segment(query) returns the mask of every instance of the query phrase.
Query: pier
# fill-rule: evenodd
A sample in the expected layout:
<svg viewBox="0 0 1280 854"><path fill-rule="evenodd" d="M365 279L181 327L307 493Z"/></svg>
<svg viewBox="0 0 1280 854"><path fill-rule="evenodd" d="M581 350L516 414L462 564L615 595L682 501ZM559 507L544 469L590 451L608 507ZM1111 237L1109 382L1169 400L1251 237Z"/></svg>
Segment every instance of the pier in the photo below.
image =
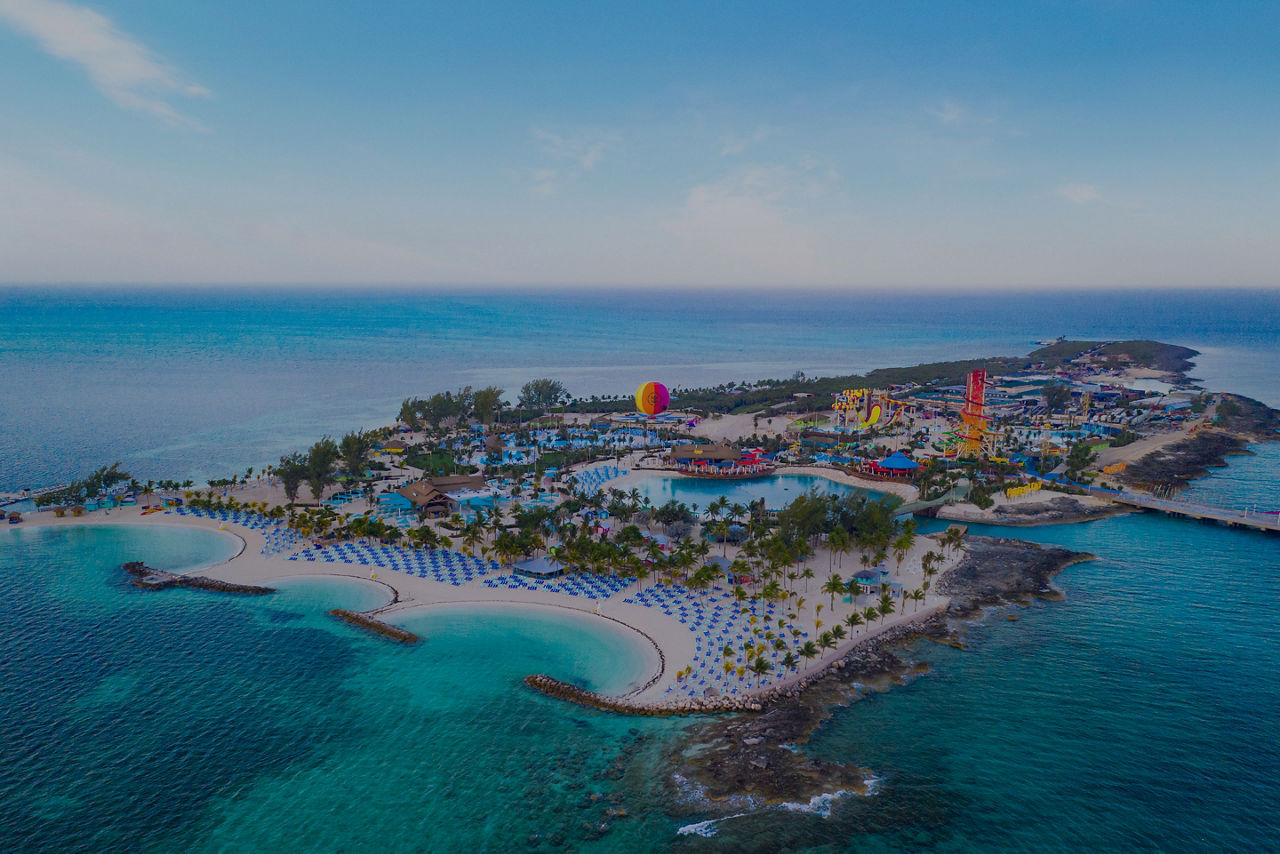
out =
<svg viewBox="0 0 1280 854"><path fill-rule="evenodd" d="M1114 502L1145 510L1163 513L1169 516L1216 522L1232 527L1252 529L1270 533L1280 533L1280 514L1222 506L1210 505L1127 492L1108 494Z"/></svg>

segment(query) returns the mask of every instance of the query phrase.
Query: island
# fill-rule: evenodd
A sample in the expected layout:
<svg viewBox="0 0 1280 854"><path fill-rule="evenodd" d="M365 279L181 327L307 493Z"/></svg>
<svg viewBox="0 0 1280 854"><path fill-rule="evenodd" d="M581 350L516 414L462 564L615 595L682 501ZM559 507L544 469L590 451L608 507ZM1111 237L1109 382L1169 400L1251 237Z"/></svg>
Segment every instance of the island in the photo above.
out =
<svg viewBox="0 0 1280 854"><path fill-rule="evenodd" d="M962 623L988 609L1056 597L1052 576L1088 555L967 533L966 525L1086 524L1128 511L1196 515L1176 490L1251 444L1280 436L1280 413L1246 397L1203 390L1187 375L1194 350L1147 341L1081 342L1058 340L1029 354L874 371L864 376L775 380L705 389L673 388L668 411L638 412L629 398L572 400L554 379L533 380L509 406L502 388L465 389L405 400L388 426L317 441L272 463L207 483L138 482L117 466L104 466L76 483L6 498L9 523L26 526L115 524L204 527L240 538L239 554L195 577L125 566L137 586L149 589L179 587L268 595L274 581L297 576L344 576L384 587L390 603L367 612L333 611L343 623L397 643L430 643L396 624L419 609L463 603L505 603L570 610L627 630L649 663L627 692L608 697L552 674L528 674L530 690L619 714L674 715L745 712L698 725L694 739L705 748L671 762L713 800L744 794L782 803L866 785L862 769L818 763L784 747L799 743L838 705L856 696L851 683L900 678L897 646L924 637L962 645ZM1275 512L1244 510L1207 518L1266 531L1280 531Z"/></svg>

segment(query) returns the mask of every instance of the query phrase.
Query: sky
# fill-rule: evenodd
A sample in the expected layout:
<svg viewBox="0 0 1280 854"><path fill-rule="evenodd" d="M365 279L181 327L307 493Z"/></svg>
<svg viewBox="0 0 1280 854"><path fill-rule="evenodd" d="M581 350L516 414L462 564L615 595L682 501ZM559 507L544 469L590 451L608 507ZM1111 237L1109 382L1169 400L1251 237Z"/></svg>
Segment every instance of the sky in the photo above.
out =
<svg viewBox="0 0 1280 854"><path fill-rule="evenodd" d="M252 283L883 288L1277 287L1280 262L1280 3L1144 2L646 2L260 2L0 0L0 283Z"/></svg>

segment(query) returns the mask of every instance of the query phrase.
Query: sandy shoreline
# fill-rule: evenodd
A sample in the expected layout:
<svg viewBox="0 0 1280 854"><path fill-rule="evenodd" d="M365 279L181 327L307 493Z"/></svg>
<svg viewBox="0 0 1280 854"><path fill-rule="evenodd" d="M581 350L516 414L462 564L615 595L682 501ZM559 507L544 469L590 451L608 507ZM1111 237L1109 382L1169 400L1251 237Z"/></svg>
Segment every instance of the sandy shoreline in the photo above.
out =
<svg viewBox="0 0 1280 854"><path fill-rule="evenodd" d="M269 586L280 579L338 577L379 584L391 592L391 601L368 612L393 624L402 616L437 605L512 606L536 608L598 622L614 631L628 631L645 656L646 673L635 682L648 687L624 695L633 704L667 705L673 701L668 689L679 685L678 673L695 663L695 632L657 608L622 601L640 590L637 582L604 600L592 600L551 591L487 587L480 578L458 586L385 568L353 563L292 561L283 556L261 556L266 540L260 531L201 517L161 514L141 515L141 508L117 508L108 516L100 511L80 518L58 518L49 513L30 514L22 527L110 525L192 528L215 531L240 539L240 552L222 563L191 570L207 577L238 584ZM875 625L861 627L815 661L769 682L758 691L749 680L738 696L785 689L803 680L807 681L840 659L856 646L947 604L948 598L931 592L923 602L911 603ZM826 625L835 625L848 611L865 603L836 603L829 611L830 598L818 591L829 573L825 567L836 559L820 549L808 563L817 576L808 583L808 613L801 609L799 622L808 623L810 635L816 637L814 604L821 603ZM921 535L893 577L911 589L914 576L920 576L920 557L937 543ZM841 572L846 574L854 570L855 560L847 559ZM943 572L958 560L954 554L938 568Z"/></svg>

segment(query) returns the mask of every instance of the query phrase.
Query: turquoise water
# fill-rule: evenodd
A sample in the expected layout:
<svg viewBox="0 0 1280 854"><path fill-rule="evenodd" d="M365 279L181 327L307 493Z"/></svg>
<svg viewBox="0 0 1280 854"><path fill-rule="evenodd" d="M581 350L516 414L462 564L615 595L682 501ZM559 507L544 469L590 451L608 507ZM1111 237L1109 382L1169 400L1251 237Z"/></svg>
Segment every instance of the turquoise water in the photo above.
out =
<svg viewBox="0 0 1280 854"><path fill-rule="evenodd" d="M1209 476L1193 482L1179 493L1179 498L1204 503L1219 503L1241 508L1262 511L1280 511L1280 478L1276 477L1280 469L1280 442L1250 445L1251 455L1230 456L1227 468L1213 470Z"/></svg>
<svg viewBox="0 0 1280 854"><path fill-rule="evenodd" d="M866 765L880 778L875 796L835 799L829 816L770 808L717 823L712 838L675 835L678 828L712 815L669 815L659 751L684 724L598 714L535 695L518 682L528 672L545 672L602 690L621 690L644 675L642 649L612 630L547 612L465 606L404 612L396 621L425 637L417 647L399 647L337 623L323 613L330 607L372 608L386 601L386 590L366 580L290 579L270 598L237 598L187 591L143 592L124 583L118 563L138 556L171 570L206 565L235 550L225 535L191 529L98 527L6 530L0 536L0 597L17 605L0 613L0 705L6 737L0 745L0 848L345 850L375 844L390 851L551 847L551 839L586 850L904 850L1259 849L1280 832L1280 750L1274 737L1280 700L1274 610L1280 598L1280 549L1273 537L1137 514L1079 526L1020 529L1019 536L1095 552L1099 560L1070 567L1057 580L1067 599L1021 609L1018 623L995 614L968 630L968 652L922 642L909 651L932 670L909 684L838 711L805 748L822 757ZM603 810L624 807L633 817L609 820Z"/></svg>
<svg viewBox="0 0 1280 854"><path fill-rule="evenodd" d="M867 851L1263 850L1280 840L1280 746L1275 737L1280 696L1275 608L1280 602L1280 542L1276 538L1150 516L1134 516L1083 525L1020 529L1021 537L1097 553L1100 559L1068 568L1057 580L1067 599L1018 610L1017 623L996 612L968 631L969 652L921 641L909 653L933 669L920 679L837 712L805 749L825 758L868 765L880 779L877 796L837 801L829 819L770 811L721 822L714 842L730 850L775 850L784 844ZM973 533L1008 535L1008 530L972 526Z"/></svg>
<svg viewBox="0 0 1280 854"><path fill-rule="evenodd" d="M724 495L731 503L739 503L745 506L755 499L764 498L768 509L779 509L803 493L815 489L821 493L841 495L861 492L878 498L879 493L856 489L826 478L812 475L777 475L747 480L723 480L655 475L639 481L632 485L642 497L647 497L655 507L673 499L704 510L713 501Z"/></svg>
<svg viewBox="0 0 1280 854"><path fill-rule="evenodd" d="M224 560L240 543L214 532L157 528L0 529L0 850L485 850L1181 850L1271 850L1280 836L1280 693L1275 615L1280 605L1280 539L1159 517L1134 515L1085 525L989 531L1086 549L1100 556L1058 576L1067 599L1025 609L1016 623L995 615L969 630L968 652L923 642L910 653L932 666L925 677L837 712L805 749L870 767L881 779L875 796L835 800L830 816L770 809L715 824L712 838L675 835L678 827L712 816L672 814L660 754L685 724L596 714L530 693L518 680L537 671L611 691L636 679L643 655L620 635L551 613L445 610L401 616L427 639L407 649L332 621L325 609L381 605L387 593L372 583L325 578L287 581L273 597L239 598L187 591L143 592L124 583L118 564L133 559L176 570ZM77 295L0 292L0 371L25 380L7 387L0 437L0 489L51 482L117 457L142 477L222 475L265 462L321 434L382 422L403 396L469 383L517 386L527 375L559 375L576 393L614 392L653 377L684 383L850 370L929 359L1025 351L1032 339L1057 336L1162 338L1207 350L1196 371L1211 384L1280 404L1273 368L1280 353L1280 295L1254 294L1008 297L764 296L728 302L720 295L377 296L242 294ZM1267 445L1189 488L1186 496L1279 509L1280 445ZM730 484L680 480L707 495L680 498L704 506ZM603 810L616 800L632 814L599 836Z"/></svg>
<svg viewBox="0 0 1280 854"><path fill-rule="evenodd" d="M323 614L327 608L377 605L386 597L372 584L331 579L288 581L278 596L237 598L186 591L145 592L126 584L118 564L134 556L173 569L209 563L224 556L224 538L196 530L96 528L7 530L0 534L0 597L12 606L0 613L0 709L5 737L0 743L0 850L348 850L375 844L383 850L494 849L540 833L580 844L611 806L651 815L624 820L603 838L623 843L669 822L635 791L608 776L615 758L636 748L638 736L671 729L666 721L636 722L564 705L528 691L518 681L530 672L542 672L607 691L646 677L638 647L613 629L547 612L451 609L401 619L426 639L415 647L401 647L342 625Z"/></svg>

